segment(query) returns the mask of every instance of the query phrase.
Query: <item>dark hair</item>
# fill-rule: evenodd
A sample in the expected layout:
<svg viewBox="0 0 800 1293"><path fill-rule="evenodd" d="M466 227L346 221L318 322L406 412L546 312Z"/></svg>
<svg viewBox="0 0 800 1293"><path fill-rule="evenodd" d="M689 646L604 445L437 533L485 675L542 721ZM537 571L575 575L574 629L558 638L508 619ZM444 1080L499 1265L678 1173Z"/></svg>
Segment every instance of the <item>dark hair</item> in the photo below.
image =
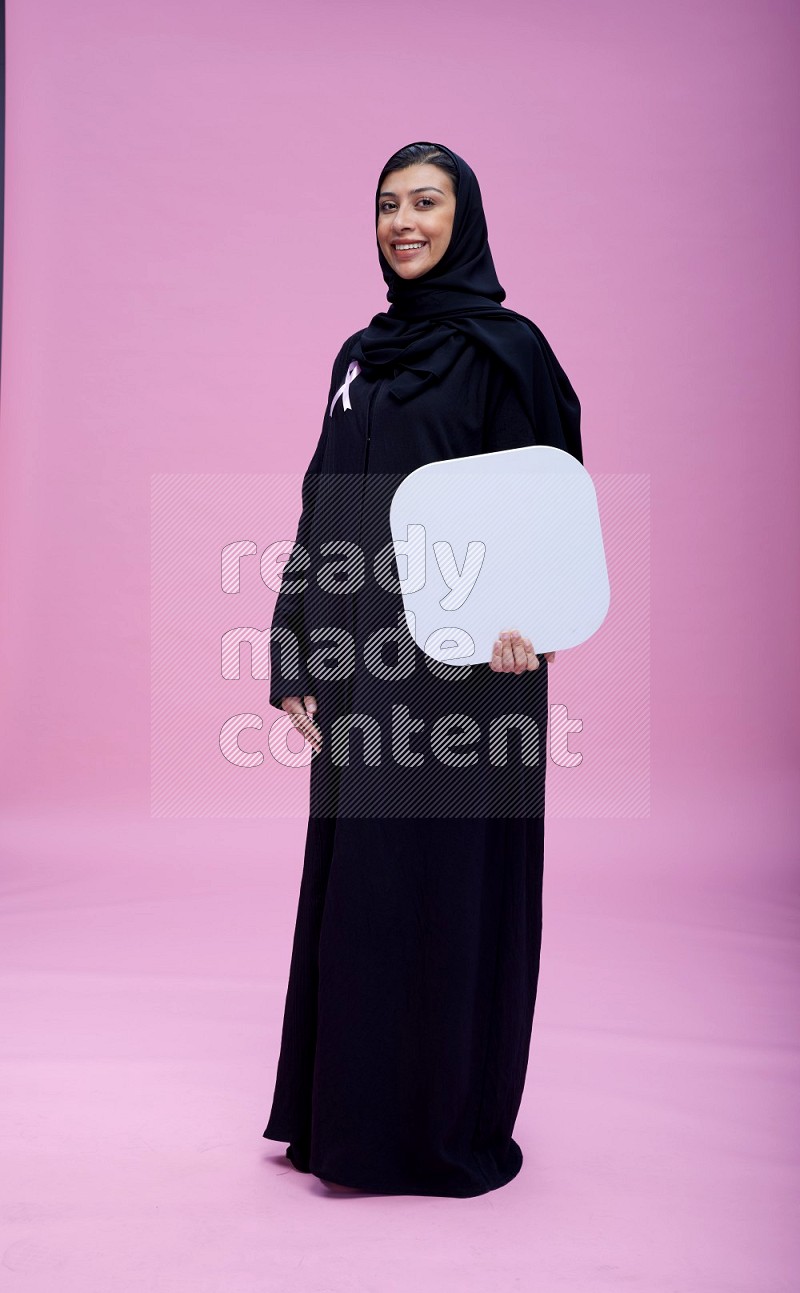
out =
<svg viewBox="0 0 800 1293"><path fill-rule="evenodd" d="M392 156L383 168L377 186L377 192L379 192L386 175L393 171L404 169L416 164L429 163L434 164L450 176L454 192L457 197L458 187L458 169L455 161L451 155L435 144L427 142L415 142L402 148Z"/></svg>

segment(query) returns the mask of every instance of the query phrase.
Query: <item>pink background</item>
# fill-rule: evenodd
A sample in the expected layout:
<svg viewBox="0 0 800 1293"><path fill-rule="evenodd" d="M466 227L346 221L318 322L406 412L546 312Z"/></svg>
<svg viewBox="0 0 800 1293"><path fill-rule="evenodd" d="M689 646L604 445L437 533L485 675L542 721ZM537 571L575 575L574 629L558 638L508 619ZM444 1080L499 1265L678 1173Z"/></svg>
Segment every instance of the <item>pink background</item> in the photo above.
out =
<svg viewBox="0 0 800 1293"><path fill-rule="evenodd" d="M785 3L448 4L422 8L194 0L12 0L8 7L7 169L0 501L4 1084L3 1262L20 1290L189 1290L485 1288L777 1291L793 1287L796 1155L798 507L797 14ZM270 1105L304 836L299 816L151 816L150 484L153 474L302 472L318 438L332 359L343 339L386 305L371 225L374 182L389 153L415 138L439 139L467 157L482 185L493 253L509 304L541 325L581 396L586 467L593 473L648 475L652 489L650 817L555 817L548 825L543 962L528 1080L516 1133L526 1161L512 1185L476 1200L332 1198L261 1136Z"/></svg>

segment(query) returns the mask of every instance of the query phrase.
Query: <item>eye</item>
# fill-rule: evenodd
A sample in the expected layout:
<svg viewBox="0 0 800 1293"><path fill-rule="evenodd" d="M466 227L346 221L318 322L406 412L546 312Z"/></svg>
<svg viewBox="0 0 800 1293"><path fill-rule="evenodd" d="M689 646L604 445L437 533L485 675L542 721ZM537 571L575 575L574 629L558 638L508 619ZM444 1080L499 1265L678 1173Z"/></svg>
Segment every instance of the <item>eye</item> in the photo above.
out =
<svg viewBox="0 0 800 1293"><path fill-rule="evenodd" d="M380 202L378 207L379 213L387 213L397 205L390 200L386 199ZM427 209L436 205L436 200L428 196L423 196L417 200L417 206L421 203L427 204Z"/></svg>

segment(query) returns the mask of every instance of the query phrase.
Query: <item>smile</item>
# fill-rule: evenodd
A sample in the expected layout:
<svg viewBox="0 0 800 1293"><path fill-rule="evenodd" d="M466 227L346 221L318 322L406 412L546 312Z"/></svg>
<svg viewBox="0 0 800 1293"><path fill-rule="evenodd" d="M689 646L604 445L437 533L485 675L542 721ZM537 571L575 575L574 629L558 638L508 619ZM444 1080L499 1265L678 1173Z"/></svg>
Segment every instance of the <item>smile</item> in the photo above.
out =
<svg viewBox="0 0 800 1293"><path fill-rule="evenodd" d="M420 249L426 245L424 241L420 242L402 243L391 244L395 251L403 251Z"/></svg>

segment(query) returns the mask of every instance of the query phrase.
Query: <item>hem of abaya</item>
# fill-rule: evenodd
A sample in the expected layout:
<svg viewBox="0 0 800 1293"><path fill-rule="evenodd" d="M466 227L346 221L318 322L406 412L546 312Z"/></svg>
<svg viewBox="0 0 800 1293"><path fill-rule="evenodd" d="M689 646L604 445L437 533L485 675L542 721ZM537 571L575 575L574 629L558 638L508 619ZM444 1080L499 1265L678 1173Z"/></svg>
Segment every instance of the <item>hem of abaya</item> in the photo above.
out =
<svg viewBox="0 0 800 1293"><path fill-rule="evenodd" d="M302 1172L315 1175L321 1180L350 1187L371 1194L410 1195L463 1198L477 1197L500 1188L509 1183L519 1174L523 1161L522 1149L512 1138L509 1149L510 1164L505 1171L490 1171L475 1164L475 1183L436 1186L417 1182L396 1182L388 1185L385 1180L378 1182L356 1177L333 1168L327 1169L317 1161L312 1161L312 1155L299 1144L291 1139L291 1132L280 1133L270 1123L263 1133L263 1137L290 1142L286 1149L286 1156L296 1169Z"/></svg>

